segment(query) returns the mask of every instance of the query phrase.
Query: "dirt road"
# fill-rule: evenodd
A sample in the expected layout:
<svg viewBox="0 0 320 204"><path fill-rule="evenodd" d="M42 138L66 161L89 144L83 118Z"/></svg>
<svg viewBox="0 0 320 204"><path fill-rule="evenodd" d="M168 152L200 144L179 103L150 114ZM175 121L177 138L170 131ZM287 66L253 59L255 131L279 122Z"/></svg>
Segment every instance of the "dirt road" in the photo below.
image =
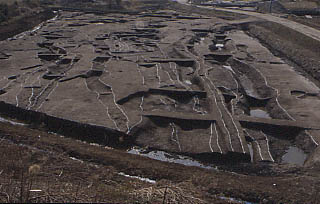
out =
<svg viewBox="0 0 320 204"><path fill-rule="evenodd" d="M320 31L316 29L310 27L293 21L273 15L269 14L265 14L254 12L238 10L233 9L219 8L213 8L201 6L196 6L198 7L211 9L220 11L224 11L229 12L241 14L257 17L257 18L281 24L282 25L288 27L297 31L318 41L320 41Z"/></svg>

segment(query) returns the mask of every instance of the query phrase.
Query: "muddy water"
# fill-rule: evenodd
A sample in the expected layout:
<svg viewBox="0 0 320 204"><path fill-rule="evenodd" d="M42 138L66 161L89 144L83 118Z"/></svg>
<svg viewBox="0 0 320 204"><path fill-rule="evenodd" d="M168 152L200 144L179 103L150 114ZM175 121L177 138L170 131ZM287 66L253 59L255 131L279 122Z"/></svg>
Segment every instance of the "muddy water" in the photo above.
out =
<svg viewBox="0 0 320 204"><path fill-rule="evenodd" d="M169 153L163 151L159 151L155 150L156 151L145 152L144 150L136 148L134 148L130 150L129 149L128 153L133 154L144 156L153 159L168 162L173 163L182 164L186 166L195 166L208 169L217 169L217 167L209 166L203 164L190 158L185 156L169 154Z"/></svg>
<svg viewBox="0 0 320 204"><path fill-rule="evenodd" d="M270 115L264 110L261 108L252 108L250 111L250 116L254 117L261 118L271 119Z"/></svg>
<svg viewBox="0 0 320 204"><path fill-rule="evenodd" d="M288 150L286 152L282 157L282 163L287 163L299 165L303 165L307 157L307 154L304 153L303 150L300 149L296 147L290 146Z"/></svg>

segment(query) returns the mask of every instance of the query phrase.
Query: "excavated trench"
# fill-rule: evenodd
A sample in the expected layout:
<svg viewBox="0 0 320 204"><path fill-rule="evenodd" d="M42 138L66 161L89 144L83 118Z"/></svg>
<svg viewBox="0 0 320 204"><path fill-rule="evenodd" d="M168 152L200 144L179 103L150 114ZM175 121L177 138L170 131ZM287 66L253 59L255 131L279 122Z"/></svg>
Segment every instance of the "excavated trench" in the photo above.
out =
<svg viewBox="0 0 320 204"><path fill-rule="evenodd" d="M318 145L312 135L306 131L317 127L295 120L282 105L283 101L290 105L290 98L282 99L283 90L277 86L259 65L266 64L271 68L284 65L281 61L277 61L271 53L259 47L252 47L253 38L248 40L242 31L233 26L212 23L212 19L196 16L145 14L141 16L127 16L120 21L114 16L96 16L88 14L75 15L65 12L57 20L40 29L38 35L27 36L25 46L22 41L22 50L31 45L36 61L30 61L22 54L13 49L15 45L8 41L0 52L1 61L12 62L5 71L5 78L0 79L0 111L2 115L25 121L37 127L44 126L49 131L72 137L81 140L119 148L128 148L130 153L140 153L151 158L192 165L208 168L193 159L207 163L235 165L239 163L259 163L260 161L293 163L301 166L308 155ZM318 98L317 92L292 90L289 95L301 99ZM136 145L149 149L145 153L131 148ZM263 51L267 53L268 59L256 54ZM197 22L198 29L193 26L193 21ZM9 60L20 58L17 62ZM173 160L169 155L176 155Z"/></svg>

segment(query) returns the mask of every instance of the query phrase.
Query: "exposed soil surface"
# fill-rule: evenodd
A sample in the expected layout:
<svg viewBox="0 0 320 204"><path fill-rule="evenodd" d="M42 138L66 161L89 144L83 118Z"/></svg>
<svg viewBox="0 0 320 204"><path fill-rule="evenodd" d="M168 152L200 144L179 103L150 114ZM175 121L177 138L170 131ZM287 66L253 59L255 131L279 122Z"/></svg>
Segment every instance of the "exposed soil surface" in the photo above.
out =
<svg viewBox="0 0 320 204"><path fill-rule="evenodd" d="M206 8L198 8L200 13L186 13L188 6L173 4L170 9L142 13L137 15L119 14L98 15L79 12L69 12L61 11L55 20L46 22L40 29L21 37L1 42L0 55L1 70L0 87L0 108L2 116L18 118L31 125L23 127L0 123L2 153L12 152L0 166L1 177L6 184L2 201L66 201L77 201L148 202L161 203L164 199L184 203L211 203L238 202L232 198L258 203L317 203L319 176L317 172L319 167L320 119L320 95L316 48L305 46L318 43L317 36L313 37L311 28L306 34L308 38L295 45L289 43L283 45L288 28L278 24L274 32L266 30L273 24L242 16L226 14L227 18L215 15L205 15ZM158 161L127 153L132 147L147 150L143 155L147 156L149 152L164 152L169 162L169 155L179 158L188 156L201 163L202 168ZM151 179L146 182L128 179L123 174ZM46 185L40 180L49 176L54 185ZM27 168L39 164L36 176ZM95 142L104 146L95 146L74 140L74 138L87 142ZM289 31L299 40L301 27L297 27L298 33ZM87 126L91 131L70 130L78 126L81 130ZM46 133L49 130L73 139ZM36 185L41 190L28 192ZM104 195L99 191L110 191L110 195ZM19 161L13 164L13 160L19 154ZM315 60L305 61L307 56ZM14 178L5 175L18 174ZM314 68L308 69L310 62ZM81 160L72 161L70 157ZM54 118L55 124L49 124ZM12 170L7 167L13 165Z"/></svg>

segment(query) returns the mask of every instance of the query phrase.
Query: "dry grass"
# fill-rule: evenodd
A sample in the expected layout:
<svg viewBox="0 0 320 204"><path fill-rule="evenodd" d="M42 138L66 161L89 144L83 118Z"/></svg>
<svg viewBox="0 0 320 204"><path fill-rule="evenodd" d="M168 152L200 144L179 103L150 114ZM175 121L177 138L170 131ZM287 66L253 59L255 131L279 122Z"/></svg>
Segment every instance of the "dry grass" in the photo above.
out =
<svg viewBox="0 0 320 204"><path fill-rule="evenodd" d="M79 161L73 160L63 154L55 154L48 152L42 152L36 149L29 147L16 145L8 143L7 140L0 139L0 157L2 158L0 164L0 203L34 203L43 202L47 203L58 202L100 202L131 203L137 199L130 197L129 193L136 187L148 187L149 184L141 182L137 180L129 180L126 178L118 175L116 171L111 167L99 166Z"/></svg>
<svg viewBox="0 0 320 204"><path fill-rule="evenodd" d="M188 203L225 203L227 202L219 200L219 195L257 202L266 199L273 203L307 203L317 195L318 190L311 191L319 179L314 176L307 177L298 174L294 177L284 175L267 177L238 175L220 171L209 171L197 168L157 161L135 155L128 154L122 151L94 146L68 138L64 138L41 131L23 127L7 125L0 123L0 168L0 202L18 202L22 199L32 202L97 202L120 203ZM155 185L140 181L136 179L131 179L118 175L118 171L129 175L144 177L158 181ZM40 172L31 179L29 175L29 167L31 172ZM41 192L32 192L28 193L28 189L41 190ZM80 161L71 160L69 156L84 160ZM314 175L319 175L318 170ZM40 165L40 169L34 165ZM275 189L274 183L278 184ZM295 185L298 181L300 185ZM24 177L21 176L24 171ZM30 186L30 178L32 181Z"/></svg>
<svg viewBox="0 0 320 204"><path fill-rule="evenodd" d="M208 203L198 198L194 197L186 190L178 186L171 185L171 186L150 187L137 190L133 191L131 194L136 197L138 198L145 203L161 203L192 204L201 204Z"/></svg>

